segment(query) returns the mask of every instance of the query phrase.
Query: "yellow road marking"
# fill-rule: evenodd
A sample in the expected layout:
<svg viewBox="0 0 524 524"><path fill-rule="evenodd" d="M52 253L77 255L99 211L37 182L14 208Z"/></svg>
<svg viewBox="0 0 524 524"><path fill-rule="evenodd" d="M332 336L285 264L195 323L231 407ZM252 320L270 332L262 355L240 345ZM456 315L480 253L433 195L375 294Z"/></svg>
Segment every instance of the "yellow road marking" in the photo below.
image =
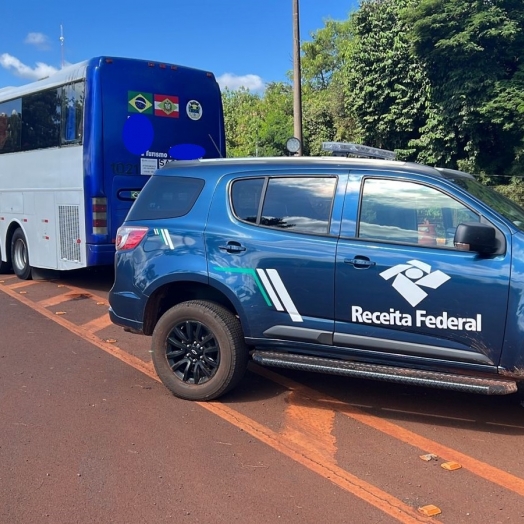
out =
<svg viewBox="0 0 524 524"><path fill-rule="evenodd" d="M23 281L18 281L18 280L13 284L8 284L6 285L10 288L8 289L18 289L26 287L28 287L40 284L42 281L27 280Z"/></svg>
<svg viewBox="0 0 524 524"><path fill-rule="evenodd" d="M56 296L47 299L41 300L37 302L38 305L44 307L48 307L58 305L68 301L72 298L66 294L61 294Z"/></svg>
<svg viewBox="0 0 524 524"><path fill-rule="evenodd" d="M61 316L57 316L52 312L27 298L13 291L8 287L0 285L0 290L51 320L80 337L135 368L152 378L158 381L158 378L153 368L152 363L144 361L124 351L112 344L103 341L94 334L85 331L82 327L75 324Z"/></svg>
<svg viewBox="0 0 524 524"><path fill-rule="evenodd" d="M297 462L343 489L353 494L402 523L437 523L436 519L429 519L419 514L409 506L398 499L331 463L318 462L317 458L305 453L300 449L287 442L282 440L281 435L223 404L216 402L199 403L199 404L234 425L241 428L254 437Z"/></svg>
<svg viewBox="0 0 524 524"><path fill-rule="evenodd" d="M426 522L408 506L388 494L335 466L334 457L336 446L334 438L331 434L335 412L341 413L398 440L428 453L434 453L448 461L456 461L472 473L517 494L524 496L524 479L506 472L388 421L367 413L361 409L322 395L317 391L259 366L251 365L253 371L291 390L289 407L286 413L286 425L282 433L278 434L222 404L211 402L197 404L240 427L267 444L385 512L403 522ZM14 285L0 285L5 293L79 336L159 382L151 363L147 363L113 345L101 340L82 326L78 326L63 318L56 316L41 305L12 290L22 286ZM84 325L93 327L107 317L101 317ZM304 409L294 403L294 398L300 398L300 404Z"/></svg>
<svg viewBox="0 0 524 524"><path fill-rule="evenodd" d="M93 333L101 330L113 325L110 319L108 314L106 314L82 325L81 328L91 333Z"/></svg>
<svg viewBox="0 0 524 524"><path fill-rule="evenodd" d="M267 369L252 364L252 370L261 375L319 404L320 410L328 407L375 429L426 452L434 453L447 460L452 460L461 463L463 467L474 474L524 497L524 479L520 478L460 452L417 434L390 422L369 414L356 407L325 397L321 398L319 392L295 382ZM10 296L69 330L157 381L159 381L151 363L147 363L131 355L112 344L102 341L92 333L86 332L83 328L55 315L31 300L12 291L13 286L0 285L1 289ZM197 403L206 409L222 416L212 408L217 403ZM284 429L284 437L288 442L293 441L292 431L287 433ZM312 442L311 437L302 437L301 448L306 441ZM292 417L298 418L295 411ZM92 296L97 300L101 297Z"/></svg>
<svg viewBox="0 0 524 524"><path fill-rule="evenodd" d="M415 447L426 453L433 453L446 460L460 463L464 469L468 470L472 473L519 495L524 496L524 479L506 472L458 451L448 447L388 421L367 413L356 407L325 396L314 390L265 368L252 365L252 370L262 376L298 393L316 403L319 407L337 411L349 417L400 441Z"/></svg>

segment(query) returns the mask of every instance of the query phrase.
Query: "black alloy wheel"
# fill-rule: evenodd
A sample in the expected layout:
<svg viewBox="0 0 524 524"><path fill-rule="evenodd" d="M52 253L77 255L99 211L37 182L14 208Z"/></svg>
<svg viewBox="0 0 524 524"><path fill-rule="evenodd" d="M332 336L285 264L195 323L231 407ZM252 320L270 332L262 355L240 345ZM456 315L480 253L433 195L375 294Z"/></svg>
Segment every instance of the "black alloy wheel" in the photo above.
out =
<svg viewBox="0 0 524 524"><path fill-rule="evenodd" d="M216 374L220 361L220 353L218 343L213 333L201 322L188 320L175 325L167 339L166 350L166 357L169 365L176 376L185 383L198 385L206 382Z"/></svg>
<svg viewBox="0 0 524 524"><path fill-rule="evenodd" d="M166 311L159 320L154 330L152 340L152 358L157 373L163 384L177 397L189 400L211 400L219 397L234 387L242 378L246 369L249 356L239 319L231 312L219 304L202 300L195 300L181 303Z"/></svg>

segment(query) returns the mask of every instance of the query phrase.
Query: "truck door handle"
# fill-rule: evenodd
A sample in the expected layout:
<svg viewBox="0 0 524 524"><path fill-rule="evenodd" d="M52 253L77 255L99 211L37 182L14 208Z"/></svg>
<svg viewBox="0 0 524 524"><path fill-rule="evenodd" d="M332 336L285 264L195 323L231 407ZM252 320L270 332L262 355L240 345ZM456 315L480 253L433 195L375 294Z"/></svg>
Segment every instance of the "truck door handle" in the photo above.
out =
<svg viewBox="0 0 524 524"><path fill-rule="evenodd" d="M351 264L356 268L366 269L372 267L376 265L376 262L370 260L366 257L362 257L358 256L352 259L344 259L344 263Z"/></svg>
<svg viewBox="0 0 524 524"><path fill-rule="evenodd" d="M219 250L225 251L229 253L239 253L245 251L246 251L246 247L242 246L240 243L236 242L228 242L227 245L223 246L219 246Z"/></svg>

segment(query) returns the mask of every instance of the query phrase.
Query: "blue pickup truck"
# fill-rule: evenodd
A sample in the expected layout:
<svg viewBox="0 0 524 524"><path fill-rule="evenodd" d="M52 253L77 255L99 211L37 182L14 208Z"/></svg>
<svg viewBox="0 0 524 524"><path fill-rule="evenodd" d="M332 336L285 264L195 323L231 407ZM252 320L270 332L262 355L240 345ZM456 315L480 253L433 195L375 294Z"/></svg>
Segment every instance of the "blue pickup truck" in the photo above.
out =
<svg viewBox="0 0 524 524"><path fill-rule="evenodd" d="M384 159L331 156L200 160L174 162L157 171L145 185L118 232L115 282L110 294L110 314L112 321L130 331L152 336L152 358L160 379L177 397L193 400L213 400L233 388L243 377L249 360L266 365L488 394L515 394L524 380L524 210L462 172Z"/></svg>

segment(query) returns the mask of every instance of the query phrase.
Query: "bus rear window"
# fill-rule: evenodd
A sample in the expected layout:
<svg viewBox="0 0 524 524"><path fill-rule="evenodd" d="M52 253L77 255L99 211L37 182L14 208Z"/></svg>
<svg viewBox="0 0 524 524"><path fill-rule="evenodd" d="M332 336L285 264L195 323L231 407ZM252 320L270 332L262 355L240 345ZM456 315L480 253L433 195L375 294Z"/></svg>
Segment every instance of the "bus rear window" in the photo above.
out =
<svg viewBox="0 0 524 524"><path fill-rule="evenodd" d="M127 220L143 220L173 218L184 216L191 210L204 186L204 179L191 178L156 176L152 176L140 193L127 216Z"/></svg>

